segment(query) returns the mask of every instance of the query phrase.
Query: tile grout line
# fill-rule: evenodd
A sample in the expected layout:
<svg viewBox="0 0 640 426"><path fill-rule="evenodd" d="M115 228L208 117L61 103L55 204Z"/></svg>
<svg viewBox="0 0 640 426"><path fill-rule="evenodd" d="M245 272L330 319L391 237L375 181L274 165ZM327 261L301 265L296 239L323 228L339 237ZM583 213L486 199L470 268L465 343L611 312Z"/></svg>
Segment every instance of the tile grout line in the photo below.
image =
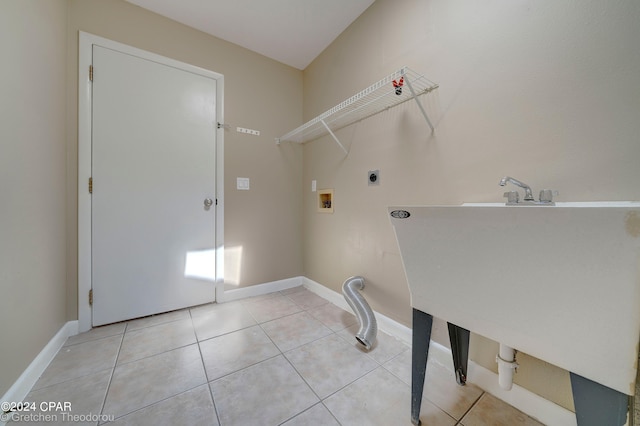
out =
<svg viewBox="0 0 640 426"><path fill-rule="evenodd" d="M281 426L299 416L306 412L310 411L312 408L318 405L323 405L326 409L326 407L321 400L306 409L300 412L280 423L279 422L279 426ZM338 425L342 426L342 425L335 417L327 407L327 410L338 424Z"/></svg>
<svg viewBox="0 0 640 426"><path fill-rule="evenodd" d="M190 316L190 309L192 309L188 307L186 308L179 309L172 311L150 315L125 321L127 325L127 331L132 322L144 320L145 319L159 317L164 315L169 314L175 313L183 311L188 311ZM151 324L142 326L141 327L133 328L129 331L133 332L157 326L179 321L186 319L187 318L178 318L174 319L170 319L166 321L155 324Z"/></svg>
<svg viewBox="0 0 640 426"><path fill-rule="evenodd" d="M256 303L260 303L265 300L269 300L278 297L277 295L262 300L258 300L254 302L249 302L243 303L241 302L246 311L249 313L256 323L260 325L266 323L297 314L306 310L285 295L280 294L280 296L286 298L297 307L302 310L292 313L288 314L266 321L260 322L252 312L248 309L247 309L246 305L250 305ZM239 299L240 301L243 299Z"/></svg>
<svg viewBox="0 0 640 426"><path fill-rule="evenodd" d="M374 372L380 368L385 368L380 365L379 365L374 368L373 369L368 371L361 376L355 379L341 387L335 391L326 396L325 398L320 400L323 402L339 392L363 378Z"/></svg>
<svg viewBox="0 0 640 426"><path fill-rule="evenodd" d="M220 380L224 378L245 370L255 366L271 360L278 357L279 356L284 354L280 353L275 355L274 355L257 362L255 362L251 364L234 371L227 373L208 382L206 384L210 384Z"/></svg>
<svg viewBox="0 0 640 426"><path fill-rule="evenodd" d="M123 362L117 365L122 366L127 365L136 362L144 360L165 354L172 351L185 348L189 346L191 346L198 343L197 339L195 342L179 346L156 353L139 358L134 359L130 361Z"/></svg>
<svg viewBox="0 0 640 426"><path fill-rule="evenodd" d="M161 355L179 349L193 345L193 343L168 350L138 359L120 364L117 363L118 358L122 349L125 335L128 330L128 322L123 333L119 350L116 359L116 365L114 365L103 404L101 414L104 409L104 405L106 404L106 399L108 395L115 371L115 368L121 365L127 365L131 363ZM114 419L115 420L123 418L127 416L145 409L177 396L193 390L200 386L207 385L208 387L208 381L204 384L198 385L192 388L187 389L174 395L172 395L136 409L130 412L124 414ZM132 332L136 332L145 328L148 328L166 324L178 321L176 320L144 327L132 330ZM207 379L206 372L205 368L205 379ZM198 343L196 337L196 343ZM214 404L214 410L215 408L215 402ZM184 321L185 319L179 320ZM189 319L191 319L190 315ZM195 329L194 334L195 336ZM202 361L202 354L201 359ZM216 415L217 417L217 410Z"/></svg>
<svg viewBox="0 0 640 426"><path fill-rule="evenodd" d="M274 345L278 348L284 358L294 370L296 373L313 393L317 397L319 401L306 409L294 415L288 419L281 423L281 425L294 418L309 410L318 404L322 404L329 413L336 421L340 426L341 424L332 411L328 408L324 402L324 399L320 397L317 393L306 380L303 376L293 364L282 350L272 341ZM333 333L318 339L314 340L317 341L327 338L333 334L340 338L334 330L328 329ZM289 352L298 348L304 346L304 344L286 351ZM302 312L305 312L315 319L306 309ZM263 330L269 339L272 338ZM319 322L324 326L318 319L315 320Z"/></svg>
<svg viewBox="0 0 640 426"><path fill-rule="evenodd" d="M296 303L293 301L291 301L303 310L293 313L284 315L281 317L277 318L267 321L261 323L257 321L251 312L247 310L247 311L252 317L256 323L256 324L236 330L225 333L202 340L197 340L198 345L202 342L212 340L217 338L235 333L242 330L245 330L252 327L258 326L269 340L279 352L277 355L271 356L263 360L253 363L242 368L238 370L227 373L210 381L207 374L208 384L228 376L247 369L254 366L277 357L281 355L291 364L285 354L287 352L294 350L312 342L308 342L304 344L291 348L284 352L282 350L275 342L267 332L261 325L305 312L309 314L313 319L317 321L331 332L331 333L321 338L325 338L330 336L330 335L334 334L340 338L344 341L341 336L339 336L337 332L324 325L321 321L317 319L310 314L307 309L300 306ZM292 365L297 374L300 375L297 369ZM320 402L322 401L320 397L316 394ZM250 302L251 303L259 303L260 301ZM288 295L281 295L285 297L288 297ZM266 300L271 299L272 297L265 299ZM302 378L305 382L308 386L308 383ZM245 305L243 302L243 307ZM378 361L372 360L376 362ZM196 337L197 339L197 332ZM205 371L206 374L206 368Z"/></svg>
<svg viewBox="0 0 640 426"><path fill-rule="evenodd" d="M378 361L378 360L371 356L366 352L361 353L373 361L376 365L376 367L351 381L328 395L324 398L321 398L321 402L326 409L339 424L341 424L328 407L326 406L325 401L334 395L363 378L371 374L377 370L381 368L390 374L394 377L400 380L402 383L410 388L411 384L407 385L402 379L392 372L385 367L385 364L401 356L405 352L403 351L382 362ZM450 418L456 422L455 425L458 425L462 419L476 404L480 398L479 396L478 398L461 417L459 421L444 410L430 401L436 407ZM344 342L348 344L351 343L344 336L340 335L338 331L331 330L334 334ZM342 329L339 331L341 332L351 327L346 327ZM308 308L304 311L308 312ZM297 373L302 376L299 372ZM326 336L322 338L329 337Z"/></svg>
<svg viewBox="0 0 640 426"><path fill-rule="evenodd" d="M198 339L193 322L190 311L189 312L189 317L172 321L156 324L141 328L136 329L129 331L128 328L128 323L124 334L128 332L135 333L141 332L144 330L149 329L155 327L165 326L169 324L188 320L191 322L192 330L194 334L195 340L194 342L181 345L155 353L138 358L128 361L123 361L117 365L126 365L135 362L150 358L173 351L179 349L187 347L198 343ZM120 351L123 350L121 346ZM123 338L122 345L124 342ZM188 310L188 308L184 309ZM118 358L120 354L119 352Z"/></svg>
<svg viewBox="0 0 640 426"><path fill-rule="evenodd" d="M102 406L100 410L101 416L104 415L104 411L111 386L117 365L118 358L120 354L122 347L125 335L128 327L128 323L125 323L125 327L122 334L118 349L111 372L105 394L102 402ZM115 420L115 415L114 418Z"/></svg>
<svg viewBox="0 0 640 426"><path fill-rule="evenodd" d="M262 324L265 324L270 321L258 324L262 330L272 343L278 350L283 357L301 379L318 399L317 403L298 413L283 422L284 423L292 419L309 410L317 404L322 404L323 406L336 421L340 426L341 424L334 414L326 405L323 400L306 380L281 349L273 340L262 326ZM289 299L303 310L299 312L305 312L312 318L328 329L332 333L315 340L316 341L326 338L332 335L336 335L338 338L342 338L336 332L325 325L308 312L308 309L301 306L287 296L289 295L282 295ZM305 345L300 345L285 351L289 352ZM284 318L296 314L290 314L280 318ZM291 294L298 293L295 292Z"/></svg>
<svg viewBox="0 0 640 426"><path fill-rule="evenodd" d="M289 349L287 351L283 351L275 342L262 326L264 324L301 313L304 312L308 313L306 308L301 306L292 300L294 304L304 310L294 313L285 315L275 319L257 324L269 340L279 352L278 354L250 365L221 377L220 378L233 374L277 357L281 355L294 370L298 376L309 388L318 399L318 401L304 410L285 420L284 423L311 409L313 407L319 404L324 404L322 399L309 384L287 357L285 352L289 352L299 348L311 342L306 343ZM332 333L315 340L320 340L337 333L330 329L329 329ZM327 409L331 415L335 418L331 412ZM288 295L282 295L284 296L288 298Z"/></svg>
<svg viewBox="0 0 640 426"><path fill-rule="evenodd" d="M298 374L320 400L320 402L336 421L340 425L341 425L340 421L336 418L334 414L325 403L327 399L359 380L375 371L379 368L384 368L382 363L379 362L367 353L362 354L375 363L376 367L371 370L366 372L323 398L318 395L304 378L302 375L289 360L283 352L284 356ZM313 318L331 331L331 334L315 340L315 342L327 338L332 335L335 336L343 342L349 345L349 341L338 333L349 328L348 326L338 331L335 331L324 324L307 311L310 309L316 308L325 304L322 305L306 308L304 312L308 313ZM301 345L286 352L289 352L305 345ZM295 417L302 413L299 413L291 418Z"/></svg>
<svg viewBox="0 0 640 426"><path fill-rule="evenodd" d="M205 376L206 385L208 389L210 395L218 425L221 425L219 414L216 406L216 402L211 388L209 379L200 344L200 341L195 330L195 326L193 322L193 316L191 311L189 308L189 317L191 321L192 327L192 331L196 339L196 342L200 356Z"/></svg>
<svg viewBox="0 0 640 426"><path fill-rule="evenodd" d="M221 337L230 335L234 333L254 327L259 327L265 335L278 351L279 353L262 360L252 363L238 370L232 371L214 379L210 380L206 371L206 366L205 369L205 374L207 381L207 385L223 378L244 370L272 359L284 354L262 327L261 325L271 321L267 321L263 323L258 323L253 315L245 308L243 303L243 308L249 313L256 323L252 325L211 337L207 339L199 340L196 332L196 338L203 363L204 365L204 357L201 350L200 345L201 342L206 342ZM288 316L295 314L285 315L285 317ZM212 393L212 400L214 399ZM194 331L195 333L195 326Z"/></svg>
<svg viewBox="0 0 640 426"><path fill-rule="evenodd" d="M480 399L484 396L486 392L482 391L480 395L478 397L470 406L461 416L459 420L458 419L456 425L459 425L464 426L461 422L468 413L479 403Z"/></svg>
<svg viewBox="0 0 640 426"><path fill-rule="evenodd" d="M304 410L290 417L280 424L285 423L301 414L310 409L318 403L322 403L322 399L319 396L290 361L282 350L275 342L267 332L262 326L262 323L257 324L263 332L280 353L276 356L282 356L287 363L291 366L300 379L304 382L314 395L318 398L318 402L317 402ZM300 312L306 312L305 310ZM270 359L271 359L275 358L275 356ZM285 297L287 295L282 295ZM294 304L296 303L292 301Z"/></svg>
<svg viewBox="0 0 640 426"><path fill-rule="evenodd" d="M461 415L460 419L456 419L456 417L450 413L438 404L430 399L423 395L423 398L430 403L440 411L445 414L456 422L454 425L461 425L460 421L464 418L464 417L478 402L484 393L484 390L473 402L465 412ZM402 352L390 358L390 359L383 363L378 362L379 366L363 375L361 378L371 373L379 368L383 369L394 377L401 381L404 385L411 389L411 383L407 384L404 380L385 366L388 363L403 355L406 350ZM406 349L409 351L412 349ZM354 382L358 380L357 378ZM333 393L337 393L337 391Z"/></svg>
<svg viewBox="0 0 640 426"><path fill-rule="evenodd" d="M123 418L133 414L154 406L171 399L189 392L194 390L201 386L205 386L208 384L202 384L196 386L192 388L187 389L174 395L169 396L161 399L150 404L137 408L132 411L122 415L116 418L114 416L114 421L116 421Z"/></svg>

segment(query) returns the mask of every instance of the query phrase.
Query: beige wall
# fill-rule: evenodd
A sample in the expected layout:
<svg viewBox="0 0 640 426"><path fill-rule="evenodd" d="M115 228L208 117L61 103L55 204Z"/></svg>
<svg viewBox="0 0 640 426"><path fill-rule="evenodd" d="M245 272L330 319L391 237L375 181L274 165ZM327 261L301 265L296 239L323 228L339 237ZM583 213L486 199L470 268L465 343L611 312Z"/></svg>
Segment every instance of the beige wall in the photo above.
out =
<svg viewBox="0 0 640 426"><path fill-rule="evenodd" d="M304 117L307 121L402 66L408 66L440 84L440 89L421 99L437 128L433 135L413 102L409 102L337 132L350 151L347 157L328 136L304 145L304 275L338 292L344 279L357 273L367 279L366 297L374 309L409 326L411 315L408 288L386 207L395 204L457 204L465 202L501 202L503 190L497 183L502 176L511 175L535 187L558 189L560 201L605 200L640 200L640 142L640 50L636 47L640 36L640 8L635 0L608 2L593 0L579 2L548 0L535 2L446 0L378 0L304 71ZM520 353L517 383L567 408L573 409L567 372ZM471 358L495 371L496 344L478 336L472 336ZM311 179L317 180L318 187L335 189L334 215L315 212L315 194L310 191ZM380 186L367 186L367 170L380 169Z"/></svg>
<svg viewBox="0 0 640 426"><path fill-rule="evenodd" d="M0 396L10 388L23 371L66 321L66 227L65 223L66 135L66 1L9 0L0 2L0 49L2 53L0 111L0 322L2 328L2 342L0 346Z"/></svg>
<svg viewBox="0 0 640 426"><path fill-rule="evenodd" d="M225 132L225 245L232 249L226 259L225 269L235 272L225 287L229 289L301 275L301 196L302 148L289 146L276 147L274 139L302 121L302 72L242 48L120 0L70 0L68 36L69 49L68 98L70 109L68 129L77 129L77 56L78 34L80 30L214 71L224 75L225 93L224 105L225 121L232 129ZM77 314L77 230L77 134L70 131L69 139L68 194L69 260L68 317L73 320ZM251 178L251 191L236 191L236 177ZM251 136L235 132L237 126L261 130L261 136ZM242 247L240 260L236 255Z"/></svg>

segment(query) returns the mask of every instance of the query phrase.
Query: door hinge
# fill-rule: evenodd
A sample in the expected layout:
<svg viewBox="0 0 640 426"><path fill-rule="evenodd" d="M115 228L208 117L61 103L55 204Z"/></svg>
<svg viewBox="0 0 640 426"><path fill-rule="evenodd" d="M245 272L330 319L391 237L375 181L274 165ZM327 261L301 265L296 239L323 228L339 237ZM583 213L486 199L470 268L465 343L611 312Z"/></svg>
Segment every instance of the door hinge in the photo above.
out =
<svg viewBox="0 0 640 426"><path fill-rule="evenodd" d="M89 80L92 81L93 81L93 67L91 64L89 67Z"/></svg>
<svg viewBox="0 0 640 426"><path fill-rule="evenodd" d="M89 290L88 298L89 304L89 305L93 305L93 290L91 290L93 289Z"/></svg>
<svg viewBox="0 0 640 426"><path fill-rule="evenodd" d="M88 181L88 190L91 195L92 193L93 187L93 183L92 178L91 176Z"/></svg>

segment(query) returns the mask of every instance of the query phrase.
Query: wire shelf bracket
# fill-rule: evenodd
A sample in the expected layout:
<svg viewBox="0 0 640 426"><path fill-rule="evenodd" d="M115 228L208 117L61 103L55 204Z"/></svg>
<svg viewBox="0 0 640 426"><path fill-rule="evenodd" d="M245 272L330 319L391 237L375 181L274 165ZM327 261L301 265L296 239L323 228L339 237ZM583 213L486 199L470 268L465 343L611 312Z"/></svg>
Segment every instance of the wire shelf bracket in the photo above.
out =
<svg viewBox="0 0 640 426"><path fill-rule="evenodd" d="M301 143L309 142L325 135L329 134L344 152L348 154L347 150L335 134L336 131L359 121L363 120L383 111L412 99L416 102L430 129L434 132L434 127L424 108L418 96L431 92L440 86L429 80L423 75L417 73L406 66L398 70L311 120L281 137L276 139L277 144L286 141Z"/></svg>

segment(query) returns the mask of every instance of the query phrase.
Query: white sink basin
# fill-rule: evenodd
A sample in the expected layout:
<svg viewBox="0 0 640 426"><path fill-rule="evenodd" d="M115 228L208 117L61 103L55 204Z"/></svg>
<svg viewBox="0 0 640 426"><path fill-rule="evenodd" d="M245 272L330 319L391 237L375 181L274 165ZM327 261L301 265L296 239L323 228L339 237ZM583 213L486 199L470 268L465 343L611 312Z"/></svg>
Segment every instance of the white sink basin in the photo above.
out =
<svg viewBox="0 0 640 426"><path fill-rule="evenodd" d="M640 330L640 202L588 202L584 203L558 203L554 206L506 206L502 204L466 204L462 206L389 206L389 212L400 210L409 212L409 218L392 217L410 289L412 307L544 360L626 394L634 395Z"/></svg>

